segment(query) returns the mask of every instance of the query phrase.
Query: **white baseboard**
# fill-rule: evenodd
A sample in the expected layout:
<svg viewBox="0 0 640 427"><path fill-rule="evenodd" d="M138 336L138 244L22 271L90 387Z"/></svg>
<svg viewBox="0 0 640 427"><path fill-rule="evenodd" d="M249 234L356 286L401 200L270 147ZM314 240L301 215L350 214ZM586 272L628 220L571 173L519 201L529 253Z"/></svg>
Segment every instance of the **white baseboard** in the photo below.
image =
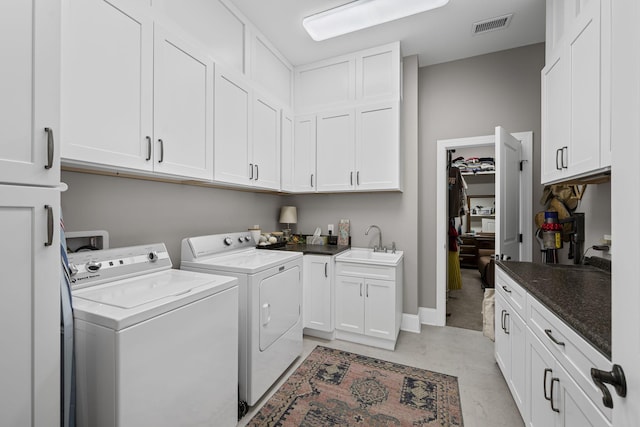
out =
<svg viewBox="0 0 640 427"><path fill-rule="evenodd" d="M400 329L404 331L416 333L420 333L421 331L420 317L418 315L403 313L401 323Z"/></svg>
<svg viewBox="0 0 640 427"><path fill-rule="evenodd" d="M429 325L438 326L445 326L438 322L437 309L431 308L419 307L419 313L420 323Z"/></svg>

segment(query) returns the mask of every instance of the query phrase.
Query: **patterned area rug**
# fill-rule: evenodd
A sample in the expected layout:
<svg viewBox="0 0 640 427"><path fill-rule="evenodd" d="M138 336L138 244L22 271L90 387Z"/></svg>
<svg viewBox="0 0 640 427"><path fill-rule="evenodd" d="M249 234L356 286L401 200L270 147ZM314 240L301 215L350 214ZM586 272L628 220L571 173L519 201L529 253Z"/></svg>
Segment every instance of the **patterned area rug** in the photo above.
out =
<svg viewBox="0 0 640 427"><path fill-rule="evenodd" d="M313 351L267 402L247 425L255 427L280 426L352 426L367 427L390 426L463 426L458 386L456 377L398 364L343 351L318 346Z"/></svg>

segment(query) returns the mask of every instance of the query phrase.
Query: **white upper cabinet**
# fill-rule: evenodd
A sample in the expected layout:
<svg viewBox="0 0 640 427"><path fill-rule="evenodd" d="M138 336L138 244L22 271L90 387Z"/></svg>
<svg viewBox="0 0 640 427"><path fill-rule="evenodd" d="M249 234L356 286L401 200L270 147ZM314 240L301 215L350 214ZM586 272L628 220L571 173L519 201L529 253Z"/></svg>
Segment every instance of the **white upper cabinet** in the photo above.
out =
<svg viewBox="0 0 640 427"><path fill-rule="evenodd" d="M355 189L355 117L352 109L317 115L317 190L327 192L351 190Z"/></svg>
<svg viewBox="0 0 640 427"><path fill-rule="evenodd" d="M252 131L251 146L252 149L250 161L253 165L255 171L252 175L254 184L257 187L276 190L280 190L280 109L274 102L254 91L252 105L252 118L251 127Z"/></svg>
<svg viewBox="0 0 640 427"><path fill-rule="evenodd" d="M68 0L64 3L63 18L62 112L62 158L69 160L140 170L152 171L153 75L153 24L147 13L134 7L124 8L106 0Z"/></svg>
<svg viewBox="0 0 640 427"><path fill-rule="evenodd" d="M315 192L316 184L316 115L309 115L307 116L300 116L293 119L289 116L283 116L282 139L282 190L294 192ZM289 135L287 129L293 125L291 135L285 138L285 134Z"/></svg>
<svg viewBox="0 0 640 427"><path fill-rule="evenodd" d="M365 102L371 102L377 100L400 100L401 66L400 51L398 42L358 52L356 55L356 99Z"/></svg>
<svg viewBox="0 0 640 427"><path fill-rule="evenodd" d="M164 173L209 180L213 178L213 61L209 56L191 47L186 43L156 24L155 29L154 62L154 171Z"/></svg>
<svg viewBox="0 0 640 427"><path fill-rule="evenodd" d="M292 92L293 88L292 82L293 70L286 60L275 50L265 38L259 35L255 34L252 39L251 69L252 67L251 77L253 82L258 85L261 91L269 93L271 97L276 98L281 105L292 106L293 102Z"/></svg>
<svg viewBox="0 0 640 427"><path fill-rule="evenodd" d="M2 120L0 131L0 183L11 183L48 186L58 185L59 179L60 128L59 124L60 68L60 5L58 1L48 0L3 0L0 5L0 50L4 59L0 71L0 91L4 100L12 101L0 103L0 113Z"/></svg>
<svg viewBox="0 0 640 427"><path fill-rule="evenodd" d="M355 99L355 57L341 57L301 67L296 68L295 75L295 88L296 98L295 107L297 113L314 112L324 108L347 105Z"/></svg>
<svg viewBox="0 0 640 427"><path fill-rule="evenodd" d="M611 0L586 0L571 2L560 0L547 0L547 30L546 65L542 72L542 183L563 181L572 178L585 176L605 170L610 166L610 51L611 47L610 24Z"/></svg>

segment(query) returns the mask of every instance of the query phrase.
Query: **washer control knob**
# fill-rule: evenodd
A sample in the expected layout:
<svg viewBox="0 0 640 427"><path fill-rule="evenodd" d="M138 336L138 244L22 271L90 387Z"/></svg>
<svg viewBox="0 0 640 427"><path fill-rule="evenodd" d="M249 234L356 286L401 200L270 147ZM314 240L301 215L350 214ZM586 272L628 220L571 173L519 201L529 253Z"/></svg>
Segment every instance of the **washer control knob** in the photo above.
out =
<svg viewBox="0 0 640 427"><path fill-rule="evenodd" d="M148 254L148 260L153 263L155 263L159 258L157 251L153 251Z"/></svg>
<svg viewBox="0 0 640 427"><path fill-rule="evenodd" d="M94 261L90 261L86 263L86 269L91 272L95 272L99 270L101 268L102 264L98 262Z"/></svg>
<svg viewBox="0 0 640 427"><path fill-rule="evenodd" d="M239 243L243 243L244 241L243 237L241 235L238 239L238 240Z"/></svg>
<svg viewBox="0 0 640 427"><path fill-rule="evenodd" d="M232 239L230 237L226 237L224 240L224 244L227 246L230 246L232 243Z"/></svg>
<svg viewBox="0 0 640 427"><path fill-rule="evenodd" d="M251 237L247 235L244 236L244 241L247 242L249 242L251 239Z"/></svg>
<svg viewBox="0 0 640 427"><path fill-rule="evenodd" d="M75 264L71 263L69 263L68 268L69 266L70 275L73 276L77 274L78 272L78 268Z"/></svg>

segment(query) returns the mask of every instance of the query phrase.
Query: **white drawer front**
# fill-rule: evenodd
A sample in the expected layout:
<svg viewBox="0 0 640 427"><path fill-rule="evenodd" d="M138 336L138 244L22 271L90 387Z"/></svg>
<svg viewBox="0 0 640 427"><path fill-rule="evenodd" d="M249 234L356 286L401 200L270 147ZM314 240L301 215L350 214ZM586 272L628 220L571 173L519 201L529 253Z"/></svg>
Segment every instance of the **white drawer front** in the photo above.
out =
<svg viewBox="0 0 640 427"><path fill-rule="evenodd" d="M589 370L593 367L603 370L610 371L612 366L611 362L567 325L532 296L528 294L527 301L527 325L556 358L562 366L571 376L590 399L607 418L611 421L611 409L604 407L602 400L602 394L592 381Z"/></svg>
<svg viewBox="0 0 640 427"><path fill-rule="evenodd" d="M496 272L496 282L495 287L497 292L502 295L505 300L511 305L515 312L519 314L522 319L526 318L526 291L512 279L503 271L497 267Z"/></svg>
<svg viewBox="0 0 640 427"><path fill-rule="evenodd" d="M362 264L343 262L336 262L336 275L353 276L383 280L396 280L396 269L393 267L379 266L366 264Z"/></svg>

